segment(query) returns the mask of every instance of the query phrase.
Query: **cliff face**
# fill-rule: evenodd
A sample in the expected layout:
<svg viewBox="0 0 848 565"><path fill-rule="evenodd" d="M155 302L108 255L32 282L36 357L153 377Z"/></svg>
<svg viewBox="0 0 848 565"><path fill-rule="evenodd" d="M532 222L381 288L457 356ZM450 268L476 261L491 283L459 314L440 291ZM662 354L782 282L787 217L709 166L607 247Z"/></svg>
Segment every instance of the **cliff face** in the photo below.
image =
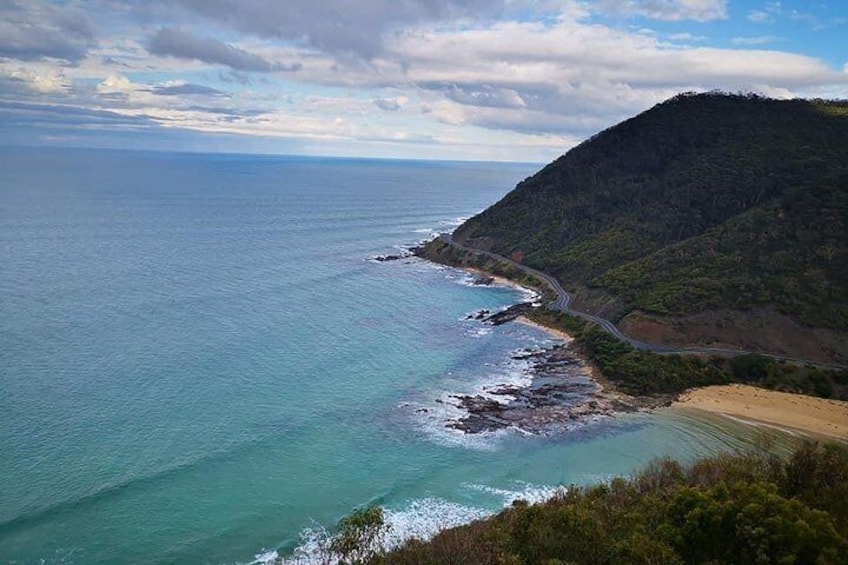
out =
<svg viewBox="0 0 848 565"><path fill-rule="evenodd" d="M683 344L709 343L736 345L830 361L848 361L848 102L780 101L751 96L706 94L678 96L591 138L524 181L498 203L461 226L453 236L459 242L521 259L527 264L554 274L577 294L578 305L613 319L637 337Z"/></svg>

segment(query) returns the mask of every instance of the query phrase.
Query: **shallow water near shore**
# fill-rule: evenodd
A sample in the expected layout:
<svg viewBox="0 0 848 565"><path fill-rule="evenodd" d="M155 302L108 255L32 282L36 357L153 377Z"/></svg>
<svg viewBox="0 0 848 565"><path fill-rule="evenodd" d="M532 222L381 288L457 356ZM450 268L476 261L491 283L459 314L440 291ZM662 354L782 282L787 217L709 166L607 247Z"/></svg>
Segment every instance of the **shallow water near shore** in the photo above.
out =
<svg viewBox="0 0 848 565"><path fill-rule="evenodd" d="M466 316L483 308L494 310L531 297L510 286L473 286L466 274L409 258L379 263L368 258L394 253L490 205L536 168L532 165L432 163L3 148L0 154L0 337L0 561L24 563L233 563L288 554L305 544L311 527L330 526L360 504L384 504L398 536L421 535L497 511L515 498L544 499L559 485L594 482L634 470L664 454L685 459L751 444L758 432L745 425L676 413L634 414L592 422L560 434L531 436L512 430L470 436L444 426L457 412L450 395L475 393L494 386L527 382L526 366L514 353L549 346L558 341L540 329L514 322L492 328Z"/></svg>

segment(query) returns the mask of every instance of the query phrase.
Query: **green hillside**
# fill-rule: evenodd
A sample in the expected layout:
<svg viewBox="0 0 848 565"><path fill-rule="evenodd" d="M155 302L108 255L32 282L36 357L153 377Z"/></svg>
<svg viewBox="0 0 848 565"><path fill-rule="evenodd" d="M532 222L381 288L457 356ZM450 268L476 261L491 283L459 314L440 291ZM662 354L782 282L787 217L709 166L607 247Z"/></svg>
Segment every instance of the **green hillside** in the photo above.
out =
<svg viewBox="0 0 848 565"><path fill-rule="evenodd" d="M678 331L681 342L735 342L721 326L730 323L748 348L771 350L766 337L757 343L756 331L764 325L793 337L816 327L815 339L787 339L778 350L824 360L848 360L848 220L848 102L794 100L780 101L760 97L712 93L678 96L591 138L521 183L500 202L462 225L453 236L460 243L520 258L525 263L553 274L578 294L581 307L601 313L638 333L647 329L632 321L646 318L673 329L659 333L666 338ZM822 342L821 351L793 351L792 341L809 350Z"/></svg>

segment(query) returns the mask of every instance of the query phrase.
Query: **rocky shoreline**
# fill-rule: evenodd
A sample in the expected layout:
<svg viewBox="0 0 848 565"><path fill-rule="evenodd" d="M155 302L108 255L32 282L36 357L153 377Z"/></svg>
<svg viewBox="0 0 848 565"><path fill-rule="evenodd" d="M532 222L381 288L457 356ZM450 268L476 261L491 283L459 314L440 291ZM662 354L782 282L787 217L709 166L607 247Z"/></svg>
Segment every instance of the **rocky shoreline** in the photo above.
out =
<svg viewBox="0 0 848 565"><path fill-rule="evenodd" d="M567 342L544 350L517 354L512 359L530 361L528 386L498 385L486 389L480 394L451 394L449 402L464 411L464 416L446 422L446 427L469 434L476 434L507 429L515 429L531 435L550 435L564 432L589 422L623 413L652 410L671 405L676 396L632 396L618 391L583 357ZM485 309L467 315L466 319L493 326L497 326L527 317L537 308L542 306L538 303L522 302L496 312ZM458 266L428 253L426 245L409 248L410 254L425 260L444 264L464 270L472 276L471 285L488 286L499 280L488 273L468 266ZM544 330L561 337L559 332L540 326ZM516 286L521 286L511 281L504 281Z"/></svg>
<svg viewBox="0 0 848 565"><path fill-rule="evenodd" d="M466 414L460 418L447 422L446 427L470 434L475 434L512 428L532 435L548 435L569 430L579 425L620 413L647 411L671 404L673 397L635 397L615 391L609 384L597 378L595 371L579 354L572 349L570 343L564 343L543 350L516 354L511 358L529 362L530 385L525 386L503 385L485 389L485 394L465 395L454 395L450 397ZM527 314L535 307L531 304L523 303L493 314L483 310L467 317L492 325L507 323Z"/></svg>

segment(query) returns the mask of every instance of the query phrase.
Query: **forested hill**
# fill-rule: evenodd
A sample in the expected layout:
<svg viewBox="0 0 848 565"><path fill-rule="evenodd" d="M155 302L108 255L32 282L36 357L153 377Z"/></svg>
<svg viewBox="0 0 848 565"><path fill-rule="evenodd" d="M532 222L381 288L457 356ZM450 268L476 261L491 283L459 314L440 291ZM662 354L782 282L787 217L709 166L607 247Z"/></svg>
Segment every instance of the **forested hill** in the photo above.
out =
<svg viewBox="0 0 848 565"><path fill-rule="evenodd" d="M521 183L497 204L460 226L453 238L462 243L511 256L554 275L577 292L579 305L613 319L636 337L676 343L719 343L844 362L848 353L848 102L795 100L781 101L759 97L711 93L680 95L594 136Z"/></svg>

